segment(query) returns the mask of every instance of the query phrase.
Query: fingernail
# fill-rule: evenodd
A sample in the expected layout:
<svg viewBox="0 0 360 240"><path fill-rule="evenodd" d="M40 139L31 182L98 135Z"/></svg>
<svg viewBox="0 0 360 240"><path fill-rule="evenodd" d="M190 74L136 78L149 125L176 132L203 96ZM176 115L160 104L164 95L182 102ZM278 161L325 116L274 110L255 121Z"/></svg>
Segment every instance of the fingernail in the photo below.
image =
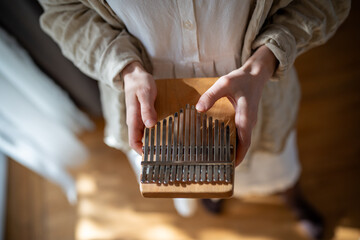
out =
<svg viewBox="0 0 360 240"><path fill-rule="evenodd" d="M196 110L199 111L204 111L204 107L203 104L199 103L196 105Z"/></svg>
<svg viewBox="0 0 360 240"><path fill-rule="evenodd" d="M149 119L150 120L146 120L145 122L145 126L148 128L152 127L156 124L155 123L154 121Z"/></svg>

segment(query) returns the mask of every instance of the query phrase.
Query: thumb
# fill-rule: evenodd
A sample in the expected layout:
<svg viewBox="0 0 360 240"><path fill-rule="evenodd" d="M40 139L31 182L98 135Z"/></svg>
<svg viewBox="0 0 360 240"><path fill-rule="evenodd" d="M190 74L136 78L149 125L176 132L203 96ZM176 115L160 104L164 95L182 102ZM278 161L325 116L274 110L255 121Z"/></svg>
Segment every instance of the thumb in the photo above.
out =
<svg viewBox="0 0 360 240"><path fill-rule="evenodd" d="M197 111L202 112L204 112L211 108L217 100L225 96L227 92L226 86L225 88L222 83L220 78L219 80L215 82L215 84L210 87L200 98L196 106Z"/></svg>
<svg viewBox="0 0 360 240"><path fill-rule="evenodd" d="M147 128L153 127L156 124L157 120L157 115L156 111L154 107L155 97L156 99L156 93L151 91L146 93L138 95L138 99L140 103L141 113L142 120L144 124Z"/></svg>

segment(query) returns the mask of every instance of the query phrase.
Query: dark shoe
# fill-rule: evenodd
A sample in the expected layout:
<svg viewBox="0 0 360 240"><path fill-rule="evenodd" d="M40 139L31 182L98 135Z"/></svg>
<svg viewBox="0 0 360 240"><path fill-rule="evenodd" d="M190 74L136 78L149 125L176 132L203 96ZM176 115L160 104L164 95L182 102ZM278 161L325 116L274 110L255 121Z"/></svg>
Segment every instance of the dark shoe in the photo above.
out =
<svg viewBox="0 0 360 240"><path fill-rule="evenodd" d="M221 200L204 199L201 200L202 204L207 211L213 214L215 214L217 215L221 213L223 209L223 204L224 200L220 199Z"/></svg>
<svg viewBox="0 0 360 240"><path fill-rule="evenodd" d="M298 199L295 203L289 204L290 207L299 221L301 227L305 232L311 239L322 239L324 234L324 221L322 217L308 202L303 199Z"/></svg>
<svg viewBox="0 0 360 240"><path fill-rule="evenodd" d="M308 236L312 239L316 239L316 240L324 238L324 232L325 228L324 220L320 213L307 201L306 201L301 192L298 185L296 186L290 189L283 193L284 198L286 203L290 208L295 215L299 222L302 228Z"/></svg>
<svg viewBox="0 0 360 240"><path fill-rule="evenodd" d="M299 223L302 229L310 238L315 240L319 240L323 239L324 235L324 227L323 223L318 223L313 221L309 219L303 219L305 220L300 220Z"/></svg>

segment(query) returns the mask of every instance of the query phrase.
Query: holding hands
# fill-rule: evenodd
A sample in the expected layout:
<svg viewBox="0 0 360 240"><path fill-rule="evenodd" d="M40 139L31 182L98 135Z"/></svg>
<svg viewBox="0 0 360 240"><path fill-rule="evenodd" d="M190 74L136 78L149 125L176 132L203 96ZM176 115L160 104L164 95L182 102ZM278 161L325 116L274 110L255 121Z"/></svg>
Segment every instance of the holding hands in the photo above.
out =
<svg viewBox="0 0 360 240"><path fill-rule="evenodd" d="M227 97L232 104L235 110L235 124L237 129L238 139L238 144L236 156L236 167L243 160L251 142L251 134L257 120L258 107L262 93L263 87L273 74L277 64L277 60L271 51L266 46L262 46L249 58L243 66L218 79L213 86L208 89L200 98L195 108L200 112L204 112L211 108L216 101L223 97Z"/></svg>
<svg viewBox="0 0 360 240"><path fill-rule="evenodd" d="M273 74L277 64L277 60L271 51L265 46L261 46L246 62L243 66L218 79L213 86L206 91L200 98L195 108L200 112L204 112L211 108L216 101L223 97L227 97L234 107L235 111L235 123L237 130L239 147L237 147L236 160L236 166L240 163L244 157L251 143L251 136L252 130L256 124L258 108L264 85L270 78ZM145 71L139 62L133 62L126 67L122 73L124 81L125 94L127 117L127 123L129 131L129 145L141 155L143 130L144 126L151 127L155 125L157 120L154 104L157 92L154 80L150 74Z"/></svg>
<svg viewBox="0 0 360 240"><path fill-rule="evenodd" d="M126 121L128 126L129 146L141 155L142 149L142 141L144 126L149 128L154 126L157 121L157 115L154 106L155 99L157 94L157 90L155 82L151 74L145 71L141 64L138 62L133 62L126 66L122 72L124 84L126 108Z"/></svg>

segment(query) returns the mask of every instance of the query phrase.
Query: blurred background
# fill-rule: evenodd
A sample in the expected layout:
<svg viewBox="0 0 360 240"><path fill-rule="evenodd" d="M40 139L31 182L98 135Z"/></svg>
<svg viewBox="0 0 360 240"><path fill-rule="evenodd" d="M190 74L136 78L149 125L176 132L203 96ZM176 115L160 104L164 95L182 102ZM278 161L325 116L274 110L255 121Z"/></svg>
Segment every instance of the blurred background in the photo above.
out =
<svg viewBox="0 0 360 240"><path fill-rule="evenodd" d="M35 65L65 92L77 106L86 113L95 124L95 128L78 134L80 141L88 150L88 155L80 155L88 161L70 169L72 178L66 183L54 179L48 180L45 169L48 159L39 162L38 166L28 166L26 162L12 159L0 154L0 231L4 239L33 239L40 240L73 239L83 240L98 239L243 239L307 239L289 210L278 196L252 197L241 199L230 199L225 202L224 213L218 216L212 215L199 206L195 216L188 218L178 216L170 199L145 199L141 197L135 177L125 155L118 151L107 147L103 142L103 134L104 122L101 115L99 95L96 82L84 76L68 61L62 56L60 50L39 28L38 18L42 10L35 0L18 0L10 1L0 0L0 26L17 40L18 44L27 51ZM324 45L316 48L299 57L295 63L303 90L298 123L298 141L300 158L303 168L300 183L306 197L323 215L326 221L326 239L360 239L360 45L360 1L353 1L350 15L331 40ZM63 187L67 184L76 188L78 195L77 203L73 205L69 203L73 196L71 192L64 193L59 185ZM85 120L77 125L79 129L91 129L91 121ZM71 165L59 163L59 171ZM1 64L7 61L1 56ZM1 105L9 104L2 101ZM18 68L13 71L23 71Z"/></svg>

